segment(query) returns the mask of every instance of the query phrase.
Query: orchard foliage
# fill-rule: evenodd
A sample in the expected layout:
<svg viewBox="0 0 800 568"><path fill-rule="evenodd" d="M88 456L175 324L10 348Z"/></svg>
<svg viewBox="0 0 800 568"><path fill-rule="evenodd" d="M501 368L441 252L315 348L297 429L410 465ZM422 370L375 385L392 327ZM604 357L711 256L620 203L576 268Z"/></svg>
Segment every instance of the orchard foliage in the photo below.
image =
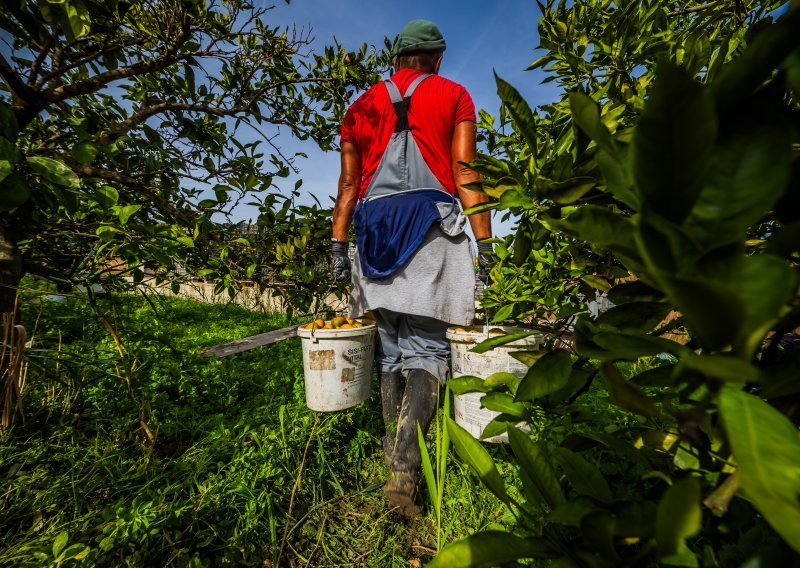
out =
<svg viewBox="0 0 800 568"><path fill-rule="evenodd" d="M236 282L253 274L259 262L296 237L314 237L319 227L306 228L305 211L294 203L295 194L280 188L280 180L293 172L295 156L285 154L280 147L281 135L315 140L322 148L332 148L340 120L353 92L373 83L384 56L365 46L350 54L338 44L310 54L311 30L270 26L270 8L244 0L46 0L42 2L1 1L0 27L13 45L12 53L0 53L0 76L5 88L0 94L0 229L2 245L0 279L12 292L0 308L7 312L20 276L29 273L65 283L100 281L121 273L139 281L146 267L165 277L179 264L195 275L201 270L222 289L236 290ZM234 236L227 225L233 208L245 202L260 208L260 243L272 248L260 251L250 238ZM270 264L262 280L292 279L280 274L283 267ZM320 254L309 247L309 256L317 260Z"/></svg>
<svg viewBox="0 0 800 568"><path fill-rule="evenodd" d="M532 367L520 382L491 381L486 407L503 400L503 414L486 428L485 437L507 429L523 485L514 493L499 482L489 456L477 442L462 454L484 483L511 508L518 521L517 535L481 532L443 550L434 565L463 567L494 559L549 558L561 566L722 566L787 564L800 553L800 512L799 353L792 333L799 325L798 280L800 161L800 5L780 2L622 2L586 0L543 6L539 30L546 53L531 66L544 66L565 89L563 100L533 111L512 86L497 78L502 105L501 129L485 132L489 152L474 165L486 176L480 188L496 199L493 207L520 215L519 231L501 249L489 298L503 318L557 315L556 329L568 329L566 317L578 314L573 327L574 349L516 355ZM580 305L593 288L605 291L615 306L594 318ZM584 392L605 392L613 411L584 404ZM457 379L450 386L457 393L476 389L474 381ZM515 427L520 420L529 422L536 435L533 440ZM468 435L451 423L452 439Z"/></svg>

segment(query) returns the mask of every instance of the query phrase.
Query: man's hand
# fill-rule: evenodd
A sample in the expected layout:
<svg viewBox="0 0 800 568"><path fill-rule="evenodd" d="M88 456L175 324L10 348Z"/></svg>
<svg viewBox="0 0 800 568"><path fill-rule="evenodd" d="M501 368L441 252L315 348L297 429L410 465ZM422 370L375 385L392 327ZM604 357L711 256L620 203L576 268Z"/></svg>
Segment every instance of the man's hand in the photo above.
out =
<svg viewBox="0 0 800 568"><path fill-rule="evenodd" d="M333 241L332 246L332 273L334 281L338 283L350 283L351 279L351 263L348 254L349 244L346 242Z"/></svg>
<svg viewBox="0 0 800 568"><path fill-rule="evenodd" d="M497 261L497 258L493 251L493 244L490 242L485 242L490 239L483 239L476 242L478 254L477 256L479 272L479 279L486 285L490 285L490 271Z"/></svg>

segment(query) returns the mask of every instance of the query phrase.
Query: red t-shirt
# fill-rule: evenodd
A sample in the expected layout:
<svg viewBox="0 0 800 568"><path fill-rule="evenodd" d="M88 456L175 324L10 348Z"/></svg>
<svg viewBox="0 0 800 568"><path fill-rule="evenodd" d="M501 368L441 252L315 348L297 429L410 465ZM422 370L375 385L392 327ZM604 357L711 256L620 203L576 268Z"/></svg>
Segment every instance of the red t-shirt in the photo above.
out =
<svg viewBox="0 0 800 568"><path fill-rule="evenodd" d="M455 125L465 121L476 121L474 104L469 94L463 86L437 75L432 75L419 85L412 96L408 117L411 132L427 165L449 193L456 194L456 189L453 175L451 148ZM395 128L396 116L387 90L383 82L373 86L353 103L346 114L341 129L341 142L353 143L360 151L362 176L359 198L363 197L376 170ZM391 77L401 94L405 93L408 85L423 72L413 69L401 69Z"/></svg>

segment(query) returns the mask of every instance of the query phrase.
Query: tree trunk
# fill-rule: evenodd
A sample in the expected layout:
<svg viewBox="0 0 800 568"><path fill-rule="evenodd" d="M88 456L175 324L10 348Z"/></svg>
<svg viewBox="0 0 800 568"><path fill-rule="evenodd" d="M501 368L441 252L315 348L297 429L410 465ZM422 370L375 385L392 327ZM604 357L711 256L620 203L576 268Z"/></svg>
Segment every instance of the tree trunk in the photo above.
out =
<svg viewBox="0 0 800 568"><path fill-rule="evenodd" d="M16 240L7 226L0 225L0 313L14 312L18 289L22 275L22 255L16 244ZM21 310L17 309L15 320L19 323Z"/></svg>

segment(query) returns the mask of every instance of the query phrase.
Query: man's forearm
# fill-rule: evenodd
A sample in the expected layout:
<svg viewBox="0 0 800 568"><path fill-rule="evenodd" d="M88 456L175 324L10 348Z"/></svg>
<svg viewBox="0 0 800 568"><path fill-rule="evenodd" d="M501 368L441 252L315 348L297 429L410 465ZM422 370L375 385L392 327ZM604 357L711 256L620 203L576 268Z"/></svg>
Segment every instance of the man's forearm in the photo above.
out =
<svg viewBox="0 0 800 568"><path fill-rule="evenodd" d="M357 202L357 188L354 187L354 183L348 180L340 180L339 184L338 195L334 207L333 216L332 239L343 242L348 240L350 227Z"/></svg>
<svg viewBox="0 0 800 568"><path fill-rule="evenodd" d="M465 210L466 209L489 201L489 197L485 194L465 188L464 185L468 183L479 179L479 175L465 166L461 166L461 168L456 174L455 179L457 186L459 198ZM488 238L492 236L490 214L488 211L471 215L468 217L473 234L477 240Z"/></svg>

